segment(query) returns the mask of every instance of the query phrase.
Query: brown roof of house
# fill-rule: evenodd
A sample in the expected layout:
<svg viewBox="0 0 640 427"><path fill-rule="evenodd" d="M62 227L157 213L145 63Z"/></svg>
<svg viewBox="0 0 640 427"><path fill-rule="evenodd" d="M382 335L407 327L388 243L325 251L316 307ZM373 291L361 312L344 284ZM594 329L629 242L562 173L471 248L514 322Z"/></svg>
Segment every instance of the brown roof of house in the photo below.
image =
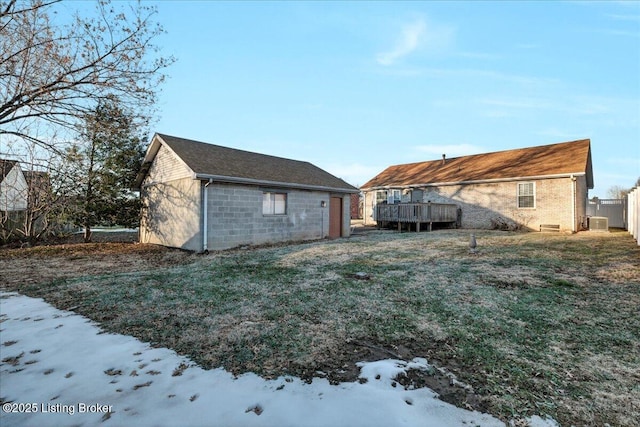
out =
<svg viewBox="0 0 640 427"><path fill-rule="evenodd" d="M578 174L586 174L588 188L593 188L592 170L589 139L580 140L549 145L503 151L446 159L444 163L439 160L390 166L360 187L364 189L368 189L417 185L455 183L513 179Z"/></svg>
<svg viewBox="0 0 640 427"><path fill-rule="evenodd" d="M355 187L308 162L294 160L210 144L167 135L161 134L156 134L175 154L179 156L196 175L200 179L212 178L225 181L225 176L229 181L267 185L283 185L313 189L329 189L344 192L358 192Z"/></svg>

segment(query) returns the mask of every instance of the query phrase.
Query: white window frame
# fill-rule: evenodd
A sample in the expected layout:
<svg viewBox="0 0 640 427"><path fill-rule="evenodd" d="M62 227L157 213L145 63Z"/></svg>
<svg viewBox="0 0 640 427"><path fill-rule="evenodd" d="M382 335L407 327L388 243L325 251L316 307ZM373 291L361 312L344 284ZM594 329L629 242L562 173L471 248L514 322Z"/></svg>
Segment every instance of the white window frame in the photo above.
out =
<svg viewBox="0 0 640 427"><path fill-rule="evenodd" d="M399 189L390 189L388 193L388 204L396 204L401 202L402 195L401 194L401 190Z"/></svg>
<svg viewBox="0 0 640 427"><path fill-rule="evenodd" d="M535 182L518 182L517 185L517 193L516 204L518 209L536 209L536 187ZM532 198L532 206L523 206L523 203L521 203L521 198ZM525 186L530 186L531 190L527 189L526 193L532 192L529 194L521 194Z"/></svg>
<svg viewBox="0 0 640 427"><path fill-rule="evenodd" d="M283 215L287 215L287 193L281 192L263 192L263 215L268 216Z"/></svg>

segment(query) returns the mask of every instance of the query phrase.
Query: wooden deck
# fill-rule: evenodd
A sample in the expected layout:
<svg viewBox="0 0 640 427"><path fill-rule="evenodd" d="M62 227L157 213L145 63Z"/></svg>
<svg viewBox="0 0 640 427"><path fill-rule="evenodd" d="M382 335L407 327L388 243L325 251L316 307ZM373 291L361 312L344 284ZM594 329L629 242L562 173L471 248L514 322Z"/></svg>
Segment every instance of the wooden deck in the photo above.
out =
<svg viewBox="0 0 640 427"><path fill-rule="evenodd" d="M441 223L458 224L458 207L454 204L424 203L401 203L399 204L378 204L376 207L376 220L379 227L382 227L397 224L398 230L401 230L403 224L416 224L416 231L420 231L421 224L428 224L429 231L431 231L433 223Z"/></svg>

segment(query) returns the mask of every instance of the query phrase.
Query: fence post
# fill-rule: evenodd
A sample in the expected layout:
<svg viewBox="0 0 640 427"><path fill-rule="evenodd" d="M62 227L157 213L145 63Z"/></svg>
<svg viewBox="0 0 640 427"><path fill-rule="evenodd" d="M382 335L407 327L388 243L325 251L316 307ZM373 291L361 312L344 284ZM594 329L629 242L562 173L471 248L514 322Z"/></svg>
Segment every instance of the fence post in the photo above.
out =
<svg viewBox="0 0 640 427"><path fill-rule="evenodd" d="M627 201L627 229L630 234L636 239L640 247L640 187L636 187L628 193L626 203Z"/></svg>

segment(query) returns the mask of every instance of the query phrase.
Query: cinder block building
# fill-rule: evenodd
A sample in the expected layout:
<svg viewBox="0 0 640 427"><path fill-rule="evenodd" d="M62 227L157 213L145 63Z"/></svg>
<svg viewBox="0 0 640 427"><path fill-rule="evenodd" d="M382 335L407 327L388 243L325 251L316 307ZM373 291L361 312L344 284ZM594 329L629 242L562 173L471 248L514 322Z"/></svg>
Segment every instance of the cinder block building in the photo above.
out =
<svg viewBox="0 0 640 427"><path fill-rule="evenodd" d="M307 162L266 155L156 133L149 146L134 186L140 192L143 205L140 228L140 241L201 252L214 249L225 249L245 245L253 245L289 241L344 237L350 235L350 206L351 194L357 194L358 190L344 181Z"/></svg>

